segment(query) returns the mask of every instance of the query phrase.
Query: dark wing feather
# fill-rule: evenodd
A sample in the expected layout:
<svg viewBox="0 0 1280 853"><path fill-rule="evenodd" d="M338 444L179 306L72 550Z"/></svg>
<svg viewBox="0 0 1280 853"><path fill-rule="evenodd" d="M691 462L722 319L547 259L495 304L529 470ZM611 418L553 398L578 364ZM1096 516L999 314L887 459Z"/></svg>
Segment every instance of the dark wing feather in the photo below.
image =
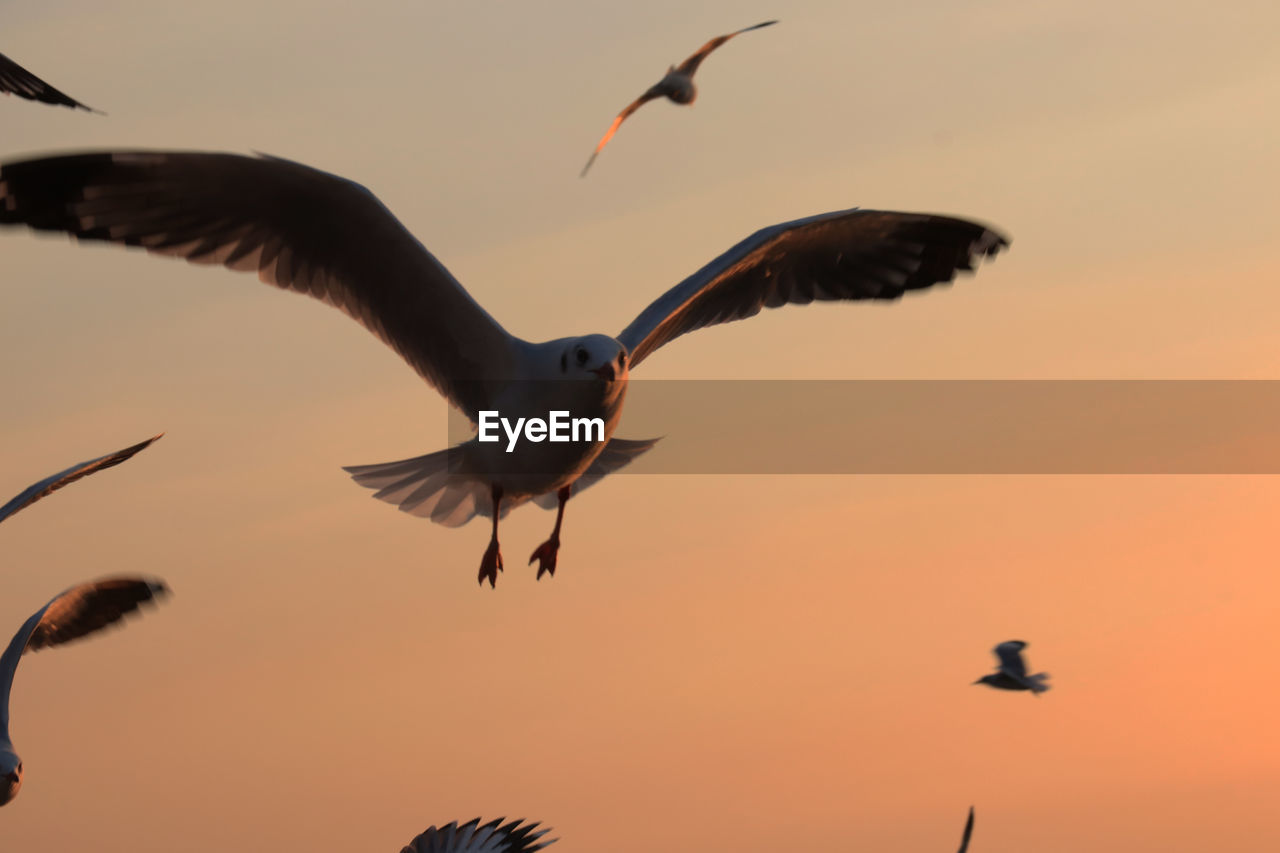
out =
<svg viewBox="0 0 1280 853"><path fill-rule="evenodd" d="M696 71L704 59L713 51L737 35L742 33L776 24L778 20L772 20L751 26L737 31L711 39L696 52L681 63L675 70L691 77Z"/></svg>
<svg viewBox="0 0 1280 853"><path fill-rule="evenodd" d="M432 826L415 838L402 849L401 853L534 853L552 844L556 839L540 840L549 830L544 828L539 831L537 822L526 823L519 819L502 825L503 817L481 825L480 818L476 818L460 826L456 821L439 828Z"/></svg>
<svg viewBox="0 0 1280 853"><path fill-rule="evenodd" d="M71 467L34 484L12 499L0 508L0 522L64 486L92 473L120 464L147 447L162 436L158 435L152 438L124 449Z"/></svg>
<svg viewBox="0 0 1280 853"><path fill-rule="evenodd" d="M962 842L957 853L965 853L967 852L974 824L974 810L972 805L969 810L968 816L962 837Z"/></svg>
<svg viewBox="0 0 1280 853"><path fill-rule="evenodd" d="M217 153L173 152L105 152L34 159L0 165L0 223L69 233L83 240L107 241L243 271L256 271L264 282L315 297L346 312L398 352L422 376L471 417L484 401L471 399L458 381L509 379L516 343L470 296L453 277L366 188L348 180L288 160Z"/></svg>
<svg viewBox="0 0 1280 853"><path fill-rule="evenodd" d="M92 112L98 111L74 99L50 85L0 53L0 92L10 93L29 100L81 109Z"/></svg>
<svg viewBox="0 0 1280 853"><path fill-rule="evenodd" d="M0 740L7 739L9 697L13 679L19 660L24 653L67 643L90 635L120 621L146 604L157 602L169 592L167 586L160 580L126 577L115 577L81 584L66 590L29 618L14 636L0 660L0 736Z"/></svg>
<svg viewBox="0 0 1280 853"><path fill-rule="evenodd" d="M1026 680L1026 666L1021 652L1027 645L1024 641L1014 640L1001 643L992 649L1000 664L1000 670L1020 680Z"/></svg>
<svg viewBox="0 0 1280 853"><path fill-rule="evenodd" d="M581 172L579 176L584 178L600 152L615 134L622 122L644 104L666 94L666 90L661 83L655 85L621 111L615 118L613 122L601 139Z"/></svg>
<svg viewBox="0 0 1280 853"><path fill-rule="evenodd" d="M1009 242L1000 234L974 222L937 215L851 209L780 224L754 233L652 303L617 337L627 348L632 368L660 346L699 328L752 317L764 308L833 300L897 299L907 291L950 282L958 271L972 271L975 257L995 256Z"/></svg>

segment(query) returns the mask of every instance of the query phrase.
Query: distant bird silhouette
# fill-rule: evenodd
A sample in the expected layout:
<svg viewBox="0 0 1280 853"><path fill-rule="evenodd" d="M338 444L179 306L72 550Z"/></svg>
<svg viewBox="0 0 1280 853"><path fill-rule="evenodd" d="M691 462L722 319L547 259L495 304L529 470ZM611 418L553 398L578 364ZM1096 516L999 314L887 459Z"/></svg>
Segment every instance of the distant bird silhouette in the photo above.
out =
<svg viewBox="0 0 1280 853"><path fill-rule="evenodd" d="M23 653L63 644L92 634L119 621L145 604L156 602L169 591L162 581L128 577L102 579L72 587L55 598L29 618L18 631L0 658L0 806L16 798L22 784L23 762L14 749L9 733L9 699L16 668Z"/></svg>
<svg viewBox="0 0 1280 853"><path fill-rule="evenodd" d="M972 805L969 810L968 817L962 837L962 842L957 853L965 853L968 849L970 839L972 832L974 820L974 810Z"/></svg>
<svg viewBox="0 0 1280 853"><path fill-rule="evenodd" d="M88 475L124 462L160 438L164 434L160 434L140 443L104 456L78 464L42 480L30 486L0 508L0 522L26 507L68 484Z"/></svg>
<svg viewBox="0 0 1280 853"><path fill-rule="evenodd" d="M1049 685L1044 683L1050 676L1046 673L1039 673L1028 675L1026 665L1021 653L1028 644L1019 640L1011 640L999 644L993 650L999 662L997 672L985 676L972 683L1007 690L1031 690L1034 696L1049 689Z"/></svg>
<svg viewBox="0 0 1280 853"><path fill-rule="evenodd" d="M400 853L536 853L559 839L539 840L550 830L546 829L537 830L538 822L527 823L519 819L502 825L503 817L481 825L479 817L459 826L455 821L438 829L434 825L414 839Z"/></svg>
<svg viewBox="0 0 1280 853"><path fill-rule="evenodd" d="M704 59L714 50L737 35L742 33L776 24L777 20L771 20L711 39L696 52L678 66L671 66L663 78L620 112L600 141L579 176L584 178L600 152L617 131L621 123L645 103L664 96L678 105L691 105L697 97L697 90L693 81L693 76Z"/></svg>
<svg viewBox="0 0 1280 853"><path fill-rule="evenodd" d="M16 95L29 100L81 109L102 115L100 111L72 98L39 78L0 53L0 92Z"/></svg>

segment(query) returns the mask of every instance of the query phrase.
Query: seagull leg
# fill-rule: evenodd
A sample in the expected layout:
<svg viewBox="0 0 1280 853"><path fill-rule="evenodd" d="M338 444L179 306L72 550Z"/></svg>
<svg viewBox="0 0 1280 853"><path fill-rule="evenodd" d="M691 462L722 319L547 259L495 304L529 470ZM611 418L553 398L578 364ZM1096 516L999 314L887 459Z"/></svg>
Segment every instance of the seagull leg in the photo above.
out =
<svg viewBox="0 0 1280 853"><path fill-rule="evenodd" d="M571 484L561 488L558 493L559 501L556 521L550 538L542 544L534 551L529 560L530 565L535 559L539 560L539 568L535 579L540 579L544 572L554 577L558 552L560 545L560 532L566 503L571 494Z"/></svg>
<svg viewBox="0 0 1280 853"><path fill-rule="evenodd" d="M479 582L482 586L486 579L490 582L491 588L496 587L496 574L504 569L497 535L502 489L496 484L492 488L493 518L491 539L483 558L479 573Z"/></svg>

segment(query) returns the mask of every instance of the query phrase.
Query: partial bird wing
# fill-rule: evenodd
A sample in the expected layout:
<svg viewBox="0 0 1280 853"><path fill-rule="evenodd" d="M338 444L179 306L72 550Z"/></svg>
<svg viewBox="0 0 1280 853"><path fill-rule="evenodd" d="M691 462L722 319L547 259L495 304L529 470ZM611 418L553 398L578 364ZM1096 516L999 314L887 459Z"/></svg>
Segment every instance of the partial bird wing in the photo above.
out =
<svg viewBox="0 0 1280 853"><path fill-rule="evenodd" d="M160 580L131 577L113 577L77 585L61 593L27 620L15 635L0 660L0 738L7 740L10 690L18 663L23 653L63 644L89 635L118 622L148 603L155 603L169 593L167 586Z"/></svg>
<svg viewBox="0 0 1280 853"><path fill-rule="evenodd" d="M695 73L703 60L713 51L737 35L742 33L776 24L778 20L771 20L711 39L696 52L681 63L676 70L686 75L691 76Z"/></svg>
<svg viewBox="0 0 1280 853"><path fill-rule="evenodd" d="M29 100L75 108L97 113L99 111L74 99L40 79L2 54L0 54L0 92L10 93Z"/></svg>
<svg viewBox="0 0 1280 853"><path fill-rule="evenodd" d="M968 849L969 844L973 828L974 820L974 810L972 805L969 810L968 816L962 837L962 842L957 853L965 853Z"/></svg>
<svg viewBox="0 0 1280 853"><path fill-rule="evenodd" d="M401 853L533 853L550 845L559 839L539 840L550 830L538 828L538 822L526 823L519 819L502 825L503 817L482 825L477 818L461 825L454 821L441 828L433 826L415 838L402 849Z"/></svg>
<svg viewBox="0 0 1280 853"><path fill-rule="evenodd" d="M616 117L610 127L601 139L581 172L579 176L584 178L600 152L614 135L623 121L644 104L666 94L665 88L660 83L654 85L638 98L622 110Z"/></svg>
<svg viewBox="0 0 1280 853"><path fill-rule="evenodd" d="M1013 677L1026 680L1026 668L1022 653L1027 644L1022 641L1014 640L1001 643L992 649L1000 664L1000 670Z"/></svg>
<svg viewBox="0 0 1280 853"><path fill-rule="evenodd" d="M351 181L285 159L218 153L129 151L56 156L0 165L0 224L24 224L34 229L67 232L82 240L109 241L243 271L256 271L263 282L315 297L346 312L394 349L423 377L471 417L486 403L461 386L460 381L509 379L518 344L366 188Z"/></svg>
<svg viewBox="0 0 1280 853"><path fill-rule="evenodd" d="M978 223L938 215L854 209L814 216L765 228L748 237L653 302L617 337L628 349L631 369L657 348L686 333L703 327L752 317L763 308L832 300L897 299L907 291L950 282L959 270L973 271L975 257L993 256L1009 243L1002 235Z"/></svg>
<svg viewBox="0 0 1280 853"><path fill-rule="evenodd" d="M90 474L122 463L160 438L162 434L122 450L78 464L33 484L0 508L0 521L1 521L64 486Z"/></svg>

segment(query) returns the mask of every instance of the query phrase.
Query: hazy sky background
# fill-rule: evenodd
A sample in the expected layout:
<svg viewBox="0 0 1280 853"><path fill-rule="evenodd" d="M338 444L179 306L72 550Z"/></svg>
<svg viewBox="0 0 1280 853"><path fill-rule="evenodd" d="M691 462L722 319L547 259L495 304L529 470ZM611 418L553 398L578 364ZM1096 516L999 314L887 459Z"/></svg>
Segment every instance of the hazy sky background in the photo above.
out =
<svg viewBox="0 0 1280 853"><path fill-rule="evenodd" d="M973 851L1250 851L1280 848L1275 533L1280 481L1264 477L615 477L569 504L558 576L538 583L523 560L548 534L554 515L525 507L504 523L506 570L495 592L475 585L486 525L450 530L398 513L351 482L339 466L404 458L444 446L445 403L390 351L341 313L241 275L6 229L0 236L0 499L63 467L166 430L164 440L127 464L78 484L0 526L0 626L5 636L63 587L110 572L156 573L175 589L173 600L122 632L24 660L14 690L12 733L27 766L23 794L0 814L3 849L394 851L429 824L481 816L533 817L556 827L562 853L955 849L967 806L978 807ZM829 305L780 311L680 339L643 364L636 378L1276 378L1280 195L1280 11L1273 2L646 2L97 3L3 0L0 51L108 117L0 98L0 156L126 146L272 152L367 184L504 325L528 339L621 330L651 299L760 226L853 205L969 215L1012 236L1013 250L974 278L890 305ZM696 105L649 104L626 123L583 181L577 173L616 112L709 37L776 16L780 25L733 40L702 66ZM1017 636L1056 688L1039 700L969 685L992 667L991 645Z"/></svg>

